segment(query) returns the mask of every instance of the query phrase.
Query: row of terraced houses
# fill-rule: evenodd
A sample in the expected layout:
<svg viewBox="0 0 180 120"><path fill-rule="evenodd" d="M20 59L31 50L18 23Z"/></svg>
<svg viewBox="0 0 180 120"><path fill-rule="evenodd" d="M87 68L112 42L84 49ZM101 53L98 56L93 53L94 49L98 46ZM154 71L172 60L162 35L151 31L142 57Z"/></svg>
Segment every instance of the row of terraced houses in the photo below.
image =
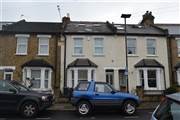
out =
<svg viewBox="0 0 180 120"><path fill-rule="evenodd" d="M143 101L154 100L158 100L160 95L162 95L163 91L172 86L180 86L180 24L154 24L154 17L150 12L146 12L143 17L140 23L136 24L127 24L127 44L125 42L125 28L124 24L116 24L108 22L73 21L71 21L69 16L63 17L62 22L57 23L39 22L27 22L23 20L17 22L9 23L7 22L1 23L0 36L0 79L5 80L20 80L26 84L26 79L28 78L32 80L34 90L53 90L57 98L67 94L69 89L73 88L77 85L79 81L88 81L93 80L98 81L107 82L113 86L118 90L123 91L127 91L131 93L139 95ZM128 71L126 68L126 51L127 53ZM128 79L126 79L126 75L128 72ZM126 45L127 45L127 51L126 50Z"/></svg>

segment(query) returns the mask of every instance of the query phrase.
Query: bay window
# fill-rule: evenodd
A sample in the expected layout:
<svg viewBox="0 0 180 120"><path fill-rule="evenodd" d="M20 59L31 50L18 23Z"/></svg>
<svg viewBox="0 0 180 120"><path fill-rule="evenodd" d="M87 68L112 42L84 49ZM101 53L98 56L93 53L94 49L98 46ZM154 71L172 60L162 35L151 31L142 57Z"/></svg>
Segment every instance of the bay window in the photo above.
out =
<svg viewBox="0 0 180 120"><path fill-rule="evenodd" d="M144 87L144 90L164 90L164 84L162 84L164 81L164 77L163 72L164 72L162 68L142 68L138 69L138 82L136 82L140 84L139 85Z"/></svg>
<svg viewBox="0 0 180 120"><path fill-rule="evenodd" d="M32 89L37 90L42 90L51 89L51 79L52 69L44 67L27 67L23 68L23 79L26 84L26 78L29 78L32 82L33 84Z"/></svg>

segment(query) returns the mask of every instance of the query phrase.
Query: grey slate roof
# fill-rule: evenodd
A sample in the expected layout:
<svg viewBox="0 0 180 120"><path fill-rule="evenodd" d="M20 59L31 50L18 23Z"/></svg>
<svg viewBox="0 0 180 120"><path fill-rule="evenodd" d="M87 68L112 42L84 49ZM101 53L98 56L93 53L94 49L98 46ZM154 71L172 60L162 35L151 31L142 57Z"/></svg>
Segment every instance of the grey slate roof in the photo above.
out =
<svg viewBox="0 0 180 120"><path fill-rule="evenodd" d="M54 34L56 33L60 33L61 25L61 23L57 23L45 22L26 22L25 20L21 20L21 21L13 23L13 24L3 26L2 29L2 31L7 32L22 33L43 33L45 34L50 33Z"/></svg>
<svg viewBox="0 0 180 120"><path fill-rule="evenodd" d="M14 22L0 22L0 32L2 30L2 26L7 25L9 25L13 23Z"/></svg>
<svg viewBox="0 0 180 120"><path fill-rule="evenodd" d="M180 24L155 24L158 26L164 29L168 29L169 34L172 35L180 35Z"/></svg>
<svg viewBox="0 0 180 120"><path fill-rule="evenodd" d="M22 68L25 67L48 67L53 68L53 66L46 61L42 59L34 59L32 60L31 60L25 63L21 66Z"/></svg>
<svg viewBox="0 0 180 120"><path fill-rule="evenodd" d="M86 58L84 59L77 59L73 61L73 62L68 65L68 69L70 67L97 67L97 65L90 60Z"/></svg>
<svg viewBox="0 0 180 120"><path fill-rule="evenodd" d="M162 29L155 26L152 26L146 27L142 25L134 24L128 24L127 27L127 34L138 35L163 35L161 36L166 35L166 32ZM124 31L125 27L124 29L124 24L116 24L114 25L118 27L117 28L119 27L120 29L117 29L117 33L120 34L124 34L125 30Z"/></svg>
<svg viewBox="0 0 180 120"><path fill-rule="evenodd" d="M124 28L124 24L112 24L108 22L93 22L79 21L75 21L77 22L70 21L67 25L65 31L66 34L124 34L125 32ZM155 26L145 27L141 25L133 24L128 24L127 27L127 33L130 35L159 35L164 36L166 35L166 31L161 28Z"/></svg>
<svg viewBox="0 0 180 120"><path fill-rule="evenodd" d="M72 20L71 22L67 24L65 31L66 34L113 34L114 32L109 25L110 25L109 23L105 22L90 22L82 21L78 21L74 22Z"/></svg>
<svg viewBox="0 0 180 120"><path fill-rule="evenodd" d="M143 59L141 60L137 63L135 65L136 69L138 67L158 67L163 68L164 66L160 63L154 59Z"/></svg>

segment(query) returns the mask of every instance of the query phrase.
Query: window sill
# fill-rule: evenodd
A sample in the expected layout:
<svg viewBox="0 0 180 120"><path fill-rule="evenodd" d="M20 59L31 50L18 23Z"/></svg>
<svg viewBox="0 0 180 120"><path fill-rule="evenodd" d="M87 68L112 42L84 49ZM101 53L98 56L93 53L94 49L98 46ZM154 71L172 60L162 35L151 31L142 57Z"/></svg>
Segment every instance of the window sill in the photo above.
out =
<svg viewBox="0 0 180 120"><path fill-rule="evenodd" d="M105 55L103 54L98 54L100 55L97 54L92 55L95 57L105 57Z"/></svg>
<svg viewBox="0 0 180 120"><path fill-rule="evenodd" d="M38 56L49 56L49 54L38 54Z"/></svg>
<svg viewBox="0 0 180 120"><path fill-rule="evenodd" d="M80 55L77 54L73 54L72 57L84 57L86 55L80 54L82 55L78 54Z"/></svg>
<svg viewBox="0 0 180 120"><path fill-rule="evenodd" d="M156 55L147 55L147 57L159 57Z"/></svg>
<svg viewBox="0 0 180 120"><path fill-rule="evenodd" d="M27 54L28 53L23 54L25 53L21 54L23 53L17 53L14 55L19 56L26 56Z"/></svg>
<svg viewBox="0 0 180 120"><path fill-rule="evenodd" d="M128 57L140 57L138 55L134 54L128 54Z"/></svg>

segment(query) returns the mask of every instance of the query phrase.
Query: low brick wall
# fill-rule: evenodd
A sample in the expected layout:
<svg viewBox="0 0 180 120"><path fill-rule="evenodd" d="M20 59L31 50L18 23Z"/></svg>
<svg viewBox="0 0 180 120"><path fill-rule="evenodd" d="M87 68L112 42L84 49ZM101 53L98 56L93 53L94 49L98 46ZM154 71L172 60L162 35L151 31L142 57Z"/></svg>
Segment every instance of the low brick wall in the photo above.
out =
<svg viewBox="0 0 180 120"><path fill-rule="evenodd" d="M141 87L137 87L136 90L137 95L139 96L141 101L144 102L158 102L162 99L163 95L164 94L145 94L145 92L143 88Z"/></svg>

